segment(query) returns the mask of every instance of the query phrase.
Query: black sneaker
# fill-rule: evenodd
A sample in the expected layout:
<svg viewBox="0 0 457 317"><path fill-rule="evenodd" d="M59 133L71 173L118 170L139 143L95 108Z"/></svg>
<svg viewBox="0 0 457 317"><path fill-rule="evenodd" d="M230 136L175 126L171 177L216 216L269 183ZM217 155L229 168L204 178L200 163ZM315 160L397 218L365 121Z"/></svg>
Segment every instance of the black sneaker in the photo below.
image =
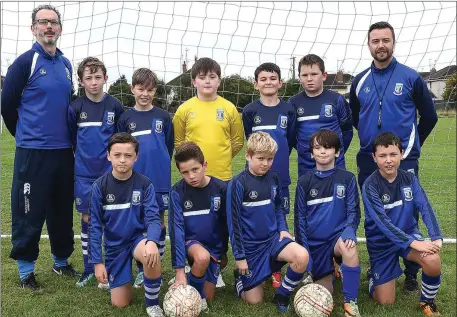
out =
<svg viewBox="0 0 457 317"><path fill-rule="evenodd" d="M404 292L407 293L416 293L419 291L418 284L416 277L417 276L409 275L405 274L404 288Z"/></svg>
<svg viewBox="0 0 457 317"><path fill-rule="evenodd" d="M289 309L290 301L290 297L286 296L276 293L274 297L273 301L276 305L279 312L287 312Z"/></svg>
<svg viewBox="0 0 457 317"><path fill-rule="evenodd" d="M35 291L40 290L40 288L37 283L34 273L33 272L26 276L27 277L23 280L21 280L21 288L25 289L27 288Z"/></svg>
<svg viewBox="0 0 457 317"><path fill-rule="evenodd" d="M65 266L61 267L56 266L56 264L53 265L53 270L56 274L71 277L75 277L80 276L80 273L75 270L70 263Z"/></svg>

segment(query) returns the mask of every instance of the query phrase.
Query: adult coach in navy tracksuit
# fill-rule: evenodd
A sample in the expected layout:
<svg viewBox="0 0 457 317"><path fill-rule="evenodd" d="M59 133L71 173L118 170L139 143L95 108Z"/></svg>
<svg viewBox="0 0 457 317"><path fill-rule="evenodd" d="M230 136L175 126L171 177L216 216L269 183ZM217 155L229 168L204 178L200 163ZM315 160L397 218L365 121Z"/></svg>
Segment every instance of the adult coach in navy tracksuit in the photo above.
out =
<svg viewBox="0 0 457 317"><path fill-rule="evenodd" d="M377 168L376 164L371 156L373 143L376 136L383 132L392 132L400 137L404 152L400 167L418 176L419 159L421 147L436 124L438 119L435 107L426 84L420 75L412 69L398 62L393 56L393 51L395 43L395 34L392 26L386 22L379 22L371 25L368 32L368 46L373 59L371 66L355 77L352 83L350 93L350 105L352 112L354 126L358 131L360 142L360 149L357 155L358 177L358 182L361 189L364 182ZM417 271L414 264L407 263L405 287L406 291L414 292L418 290L415 278ZM418 124L417 111L420 117Z"/></svg>
<svg viewBox="0 0 457 317"><path fill-rule="evenodd" d="M67 260L74 250L73 227L73 196L74 160L66 117L72 90L72 69L69 61L55 45L61 33L62 29L60 14L53 6L43 5L33 9L31 30L36 39L31 49L18 57L10 67L5 79L1 97L1 112L7 128L15 138L16 144L11 200L12 216L12 248L10 257L17 260L22 288L38 289L34 274L34 263L38 257L40 236L45 219L50 239L51 251L54 262L53 271L60 275L69 275L73 276L77 274Z"/></svg>

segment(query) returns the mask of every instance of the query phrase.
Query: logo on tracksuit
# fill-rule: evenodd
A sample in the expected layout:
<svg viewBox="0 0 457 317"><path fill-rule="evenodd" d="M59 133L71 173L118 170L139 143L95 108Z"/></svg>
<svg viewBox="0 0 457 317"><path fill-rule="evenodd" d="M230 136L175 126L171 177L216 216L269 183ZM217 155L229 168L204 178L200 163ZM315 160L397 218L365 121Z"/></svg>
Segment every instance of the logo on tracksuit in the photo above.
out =
<svg viewBox="0 0 457 317"><path fill-rule="evenodd" d="M216 109L216 114L217 112L216 119L218 121L223 121L224 119L224 110L222 109Z"/></svg>
<svg viewBox="0 0 457 317"><path fill-rule="evenodd" d="M393 94L394 92L394 96L395 95L399 96L402 95L403 83L396 83L394 90Z"/></svg>
<svg viewBox="0 0 457 317"><path fill-rule="evenodd" d="M218 211L220 209L221 203L221 198L219 197L214 197L214 211Z"/></svg>
<svg viewBox="0 0 457 317"><path fill-rule="evenodd" d="M132 196L132 205L139 205L140 203L141 198L141 194L140 191L133 191Z"/></svg>
<svg viewBox="0 0 457 317"><path fill-rule="evenodd" d="M285 129L287 126L288 120L287 116L281 116L280 125L281 128Z"/></svg>
<svg viewBox="0 0 457 317"><path fill-rule="evenodd" d="M406 201L412 201L413 199L413 195L411 187L405 187L407 188L403 188L404 196Z"/></svg>
<svg viewBox="0 0 457 317"><path fill-rule="evenodd" d="M107 112L107 124L109 125L113 125L114 123L115 113L113 112Z"/></svg>
<svg viewBox="0 0 457 317"><path fill-rule="evenodd" d="M158 133L162 133L163 131L163 121L161 120L157 120L155 126L155 132Z"/></svg>

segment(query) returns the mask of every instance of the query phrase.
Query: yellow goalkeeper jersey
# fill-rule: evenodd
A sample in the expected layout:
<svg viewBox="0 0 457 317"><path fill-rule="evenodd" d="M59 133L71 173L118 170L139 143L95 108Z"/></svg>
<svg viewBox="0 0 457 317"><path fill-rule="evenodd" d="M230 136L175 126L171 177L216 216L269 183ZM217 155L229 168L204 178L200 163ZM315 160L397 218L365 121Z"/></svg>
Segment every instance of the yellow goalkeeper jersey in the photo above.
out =
<svg viewBox="0 0 457 317"><path fill-rule="evenodd" d="M178 109L173 119L175 142L175 149L184 142L189 141L193 141L201 148L206 160L208 164L207 174L226 181L232 179L232 158L242 149L244 140L244 134L243 127L240 116L235 106L229 101L222 97L218 96L216 100L209 102L199 100L196 96L184 102Z"/></svg>

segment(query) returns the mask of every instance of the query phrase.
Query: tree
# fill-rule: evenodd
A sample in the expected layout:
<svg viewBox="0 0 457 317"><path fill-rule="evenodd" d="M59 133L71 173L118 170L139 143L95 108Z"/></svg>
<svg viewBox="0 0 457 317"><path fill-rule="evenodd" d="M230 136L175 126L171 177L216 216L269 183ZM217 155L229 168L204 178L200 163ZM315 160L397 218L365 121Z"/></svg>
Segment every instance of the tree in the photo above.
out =
<svg viewBox="0 0 457 317"><path fill-rule="evenodd" d="M114 97L120 100L121 104L126 107L133 107L135 104L135 99L131 92L130 86L127 81L125 75L121 75L110 87L108 91L109 94Z"/></svg>
<svg viewBox="0 0 457 317"><path fill-rule="evenodd" d="M236 74L222 78L221 83L219 87L218 94L230 101L239 109L245 107L246 105L259 98L258 92L254 89L253 82Z"/></svg>
<svg viewBox="0 0 457 317"><path fill-rule="evenodd" d="M450 102L456 102L457 100L457 73L455 73L447 79L446 82L445 88L442 94L442 98L447 101Z"/></svg>
<svg viewBox="0 0 457 317"><path fill-rule="evenodd" d="M290 79L288 80L283 82L283 86L279 89L278 94L279 97L286 101L291 97L293 96L302 90L301 82L297 79Z"/></svg>
<svg viewBox="0 0 457 317"><path fill-rule="evenodd" d="M171 87L167 86L163 80L159 80L158 84L157 85L157 89L154 97L153 104L163 109L164 109L168 110L167 101L168 96L171 94Z"/></svg>

